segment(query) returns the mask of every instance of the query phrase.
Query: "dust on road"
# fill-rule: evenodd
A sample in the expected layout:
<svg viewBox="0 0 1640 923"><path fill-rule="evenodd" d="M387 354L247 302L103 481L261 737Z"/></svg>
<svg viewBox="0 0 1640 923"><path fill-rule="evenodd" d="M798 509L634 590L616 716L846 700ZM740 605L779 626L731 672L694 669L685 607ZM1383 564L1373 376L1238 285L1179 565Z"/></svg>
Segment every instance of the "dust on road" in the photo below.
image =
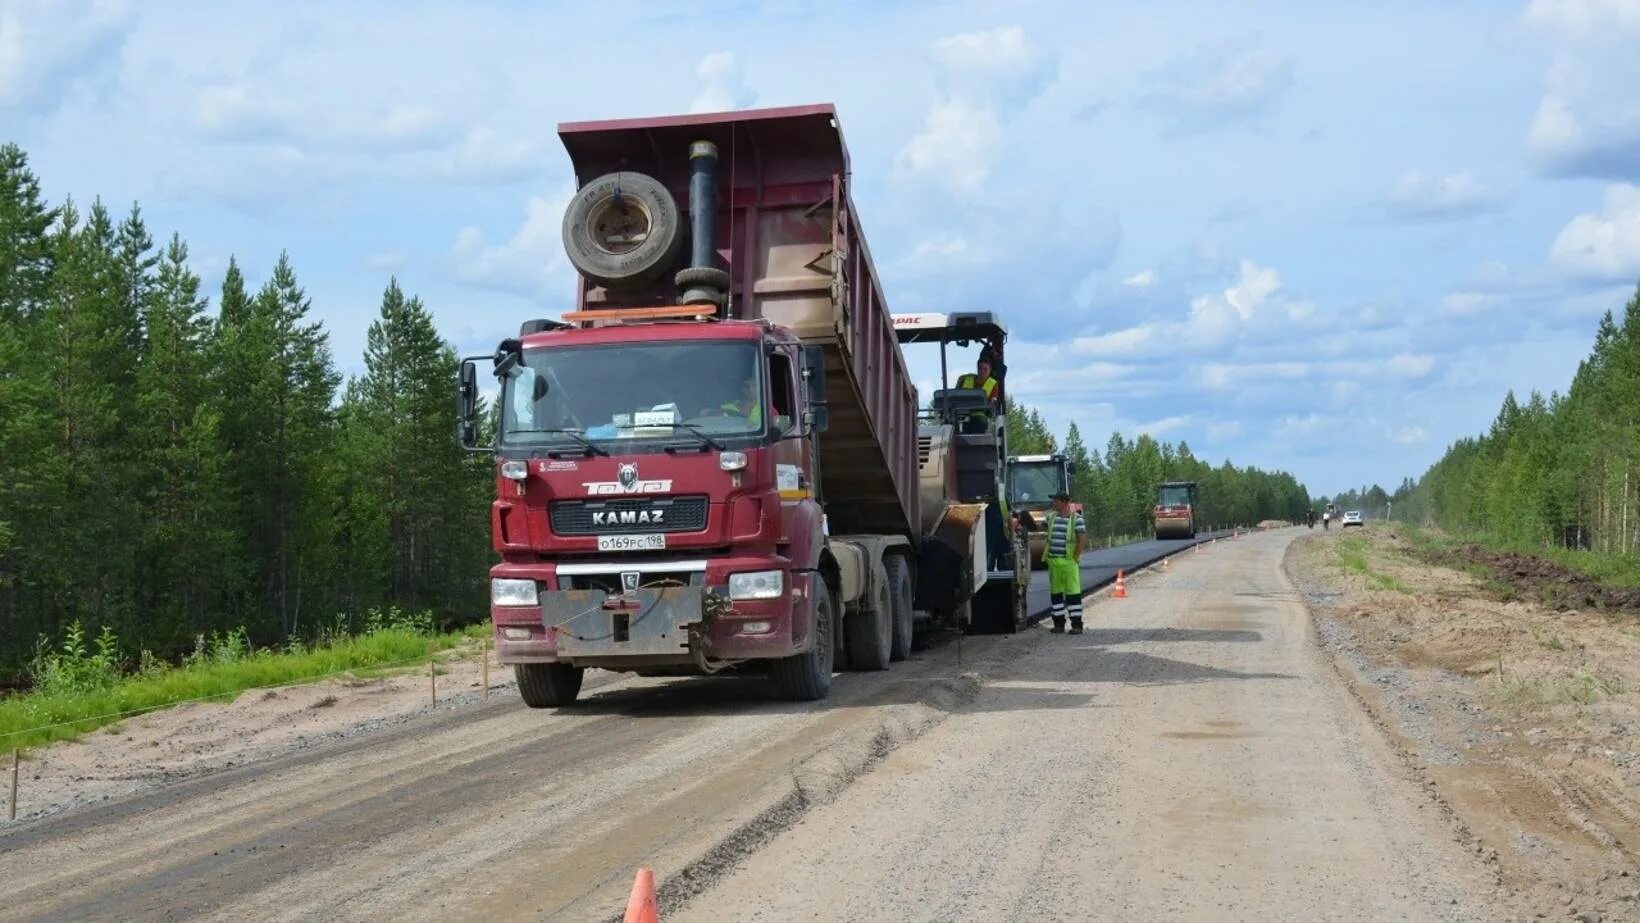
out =
<svg viewBox="0 0 1640 923"><path fill-rule="evenodd" d="M1497 919L1490 870L1460 845L1435 802L1414 783L1317 650L1305 610L1280 565L1292 531L1255 535L1175 558L1170 572L1131 579L1129 599L1092 605L1088 635L1051 637L1043 630L937 648L887 674L840 675L829 702L801 706L769 701L758 679L612 682L575 709L549 714L502 702L442 713L37 823L0 837L0 918L601 919L618 912L635 865L655 867L668 919Z"/></svg>

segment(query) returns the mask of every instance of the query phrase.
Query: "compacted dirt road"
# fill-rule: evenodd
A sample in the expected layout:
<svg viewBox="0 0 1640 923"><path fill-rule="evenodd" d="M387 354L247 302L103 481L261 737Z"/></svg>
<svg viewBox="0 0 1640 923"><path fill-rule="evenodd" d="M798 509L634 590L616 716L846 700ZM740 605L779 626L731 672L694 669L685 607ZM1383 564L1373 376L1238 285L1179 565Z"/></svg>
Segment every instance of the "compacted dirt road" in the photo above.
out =
<svg viewBox="0 0 1640 923"><path fill-rule="evenodd" d="M1085 636L1049 636L1041 625L1019 636L940 644L889 673L840 675L829 702L803 707L768 700L758 679L606 681L573 711L533 712L506 696L47 819L0 834L0 918L603 919L618 915L636 865L656 868L665 919L1498 919L1493 874L1458 842L1438 803L1422 791L1318 651L1305 608L1280 568L1289 532L1262 533L1175 558L1171 570L1131 580L1129 599L1097 602Z"/></svg>

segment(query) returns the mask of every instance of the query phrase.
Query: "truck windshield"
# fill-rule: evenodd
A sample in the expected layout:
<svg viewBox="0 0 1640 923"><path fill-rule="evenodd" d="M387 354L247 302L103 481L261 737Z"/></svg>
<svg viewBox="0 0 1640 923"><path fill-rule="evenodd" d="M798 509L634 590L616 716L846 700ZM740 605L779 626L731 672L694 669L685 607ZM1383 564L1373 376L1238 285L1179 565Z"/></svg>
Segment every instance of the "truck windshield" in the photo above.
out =
<svg viewBox="0 0 1640 923"><path fill-rule="evenodd" d="M1016 464L1011 468L1009 497L1010 505L1036 504L1047 505L1053 494L1064 489L1061 466L1051 463L1035 463L1031 464Z"/></svg>
<svg viewBox="0 0 1640 923"><path fill-rule="evenodd" d="M1188 487L1180 486L1162 486L1158 491L1157 506L1187 506L1191 504L1191 492Z"/></svg>
<svg viewBox="0 0 1640 923"><path fill-rule="evenodd" d="M725 442L755 439L765 433L770 415L763 382L761 355L756 345L748 342L680 342L526 349L522 361L502 380L500 445L581 449L587 441L601 447L647 441L655 449L678 442Z"/></svg>

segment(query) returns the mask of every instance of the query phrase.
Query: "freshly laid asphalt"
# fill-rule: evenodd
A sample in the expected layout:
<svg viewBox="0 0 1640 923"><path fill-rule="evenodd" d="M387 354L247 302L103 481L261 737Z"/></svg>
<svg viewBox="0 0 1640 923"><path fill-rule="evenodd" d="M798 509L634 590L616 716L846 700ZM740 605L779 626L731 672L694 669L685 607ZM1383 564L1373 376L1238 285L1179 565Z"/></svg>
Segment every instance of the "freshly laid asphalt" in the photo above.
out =
<svg viewBox="0 0 1640 923"><path fill-rule="evenodd" d="M1231 532L1200 533L1195 539L1153 540L1089 551L1081 557L1082 592L1086 594L1113 582L1119 569L1130 572L1180 553L1188 553L1192 546L1217 539L1230 540ZM1034 622L1047 616L1050 606L1047 571L1037 571L1033 573L1028 598L1029 619Z"/></svg>

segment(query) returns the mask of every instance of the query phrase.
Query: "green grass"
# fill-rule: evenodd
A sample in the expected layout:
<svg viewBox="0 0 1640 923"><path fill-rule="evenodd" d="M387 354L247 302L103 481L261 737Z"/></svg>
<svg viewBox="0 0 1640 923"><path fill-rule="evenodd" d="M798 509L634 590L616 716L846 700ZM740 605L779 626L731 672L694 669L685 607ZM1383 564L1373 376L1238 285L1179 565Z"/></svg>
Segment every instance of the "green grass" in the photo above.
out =
<svg viewBox="0 0 1640 923"><path fill-rule="evenodd" d="M1367 553L1367 538L1363 535L1341 535L1335 542L1334 549L1340 563L1345 569L1362 575L1373 584L1381 589L1402 593L1411 593L1410 589L1401 581L1394 576L1374 570L1368 560Z"/></svg>
<svg viewBox="0 0 1640 923"><path fill-rule="evenodd" d="M1607 587L1620 588L1640 587L1640 554L1601 554L1594 551L1505 542L1484 534L1456 535L1442 531L1424 529L1408 524L1397 524L1397 531L1421 552L1437 553L1455 550L1468 545L1477 545L1499 552L1512 552L1542 559L1587 576ZM1490 570L1481 565L1470 565L1466 570L1479 576L1490 575Z"/></svg>
<svg viewBox="0 0 1640 923"><path fill-rule="evenodd" d="M198 650L177 667L143 656L135 673L121 674L101 645L91 651L75 626L57 649L44 649L36 661L36 690L0 700L0 750L35 746L72 738L131 717L129 713L150 711L201 698L224 701L245 690L311 681L337 673L376 674L461 646L488 633L488 625L479 625L448 633L433 633L424 623L406 623L379 625L356 636L337 635L313 644L295 642L282 649L252 650L239 632L202 641Z"/></svg>

